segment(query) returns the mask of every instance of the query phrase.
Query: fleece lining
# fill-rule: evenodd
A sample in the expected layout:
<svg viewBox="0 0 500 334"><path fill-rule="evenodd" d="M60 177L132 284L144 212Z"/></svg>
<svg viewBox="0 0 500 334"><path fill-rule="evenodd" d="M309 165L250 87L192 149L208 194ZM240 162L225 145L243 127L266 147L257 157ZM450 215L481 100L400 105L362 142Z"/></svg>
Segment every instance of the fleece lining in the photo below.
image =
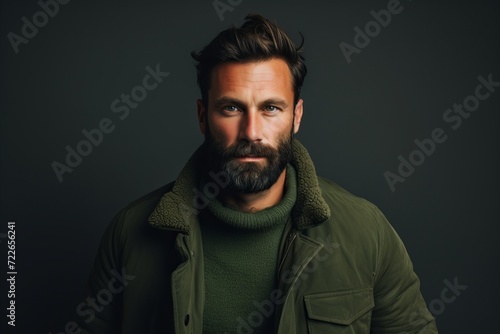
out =
<svg viewBox="0 0 500 334"><path fill-rule="evenodd" d="M197 166L204 164L201 145L192 155L179 175L171 191L163 196L155 209L149 217L148 222L154 227L161 229L174 229L189 234L199 212L199 207L195 202L196 189L199 179ZM330 209L323 198L313 163L306 149L298 140L294 138L292 146L292 159L290 163L296 171L297 183L297 199L292 211L292 221L296 230L302 230L319 224L330 217Z"/></svg>

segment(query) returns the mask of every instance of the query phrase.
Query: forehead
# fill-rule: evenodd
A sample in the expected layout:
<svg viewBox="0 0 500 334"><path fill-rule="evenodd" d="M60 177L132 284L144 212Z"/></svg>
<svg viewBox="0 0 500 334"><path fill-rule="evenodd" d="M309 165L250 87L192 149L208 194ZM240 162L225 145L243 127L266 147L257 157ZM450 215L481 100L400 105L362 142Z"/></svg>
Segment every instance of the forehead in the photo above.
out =
<svg viewBox="0 0 500 334"><path fill-rule="evenodd" d="M283 97L293 96L293 88L291 72L286 62L281 59L270 59L270 60L250 62L230 62L219 64L213 69L210 88L209 95L214 97L234 93L251 92L258 93L268 92L270 93L284 95Z"/></svg>

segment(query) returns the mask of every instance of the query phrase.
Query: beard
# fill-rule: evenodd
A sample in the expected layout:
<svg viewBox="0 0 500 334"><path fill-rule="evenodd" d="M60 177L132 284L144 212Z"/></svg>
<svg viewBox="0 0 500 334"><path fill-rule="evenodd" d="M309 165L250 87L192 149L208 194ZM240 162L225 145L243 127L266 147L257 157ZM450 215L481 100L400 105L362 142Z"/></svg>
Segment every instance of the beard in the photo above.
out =
<svg viewBox="0 0 500 334"><path fill-rule="evenodd" d="M233 191L246 194L262 192L270 188L277 180L285 168L292 158L292 150L293 128L290 134L286 133L278 138L278 144L277 148L267 145L245 141L241 141L231 146L227 147L219 140L213 136L208 126L204 143L205 161L209 171L223 172L228 178L227 188ZM236 158L248 156L262 157L264 161L252 162L240 161Z"/></svg>

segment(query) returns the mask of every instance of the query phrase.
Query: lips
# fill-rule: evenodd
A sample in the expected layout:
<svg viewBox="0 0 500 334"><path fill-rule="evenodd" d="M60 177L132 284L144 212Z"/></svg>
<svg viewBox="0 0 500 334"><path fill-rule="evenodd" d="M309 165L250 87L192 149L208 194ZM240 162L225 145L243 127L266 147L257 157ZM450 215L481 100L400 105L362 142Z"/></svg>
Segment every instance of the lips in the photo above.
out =
<svg viewBox="0 0 500 334"><path fill-rule="evenodd" d="M246 156L239 156L235 157L235 159L242 160L248 160L250 161L263 159L265 157L252 155L248 155Z"/></svg>
<svg viewBox="0 0 500 334"><path fill-rule="evenodd" d="M253 159L264 158L261 156L257 156L250 155L246 156L238 156L235 158L249 158Z"/></svg>

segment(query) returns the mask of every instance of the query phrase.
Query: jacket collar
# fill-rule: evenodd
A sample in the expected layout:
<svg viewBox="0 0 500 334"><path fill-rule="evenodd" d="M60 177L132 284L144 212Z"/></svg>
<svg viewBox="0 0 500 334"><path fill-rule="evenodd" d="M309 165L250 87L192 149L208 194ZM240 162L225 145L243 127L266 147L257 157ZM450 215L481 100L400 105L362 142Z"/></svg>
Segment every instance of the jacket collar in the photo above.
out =
<svg viewBox="0 0 500 334"><path fill-rule="evenodd" d="M201 145L193 154L180 173L171 190L164 194L148 219L149 224L156 228L178 230L189 234L191 227L195 222L197 216L202 208L199 202L195 202L197 198L197 167L203 155ZM298 140L294 139L292 144L293 150L291 165L295 168L297 177L297 199L292 211L292 219L295 229L302 230L317 225L330 217L330 210L322 196L315 170L313 163L306 149Z"/></svg>

